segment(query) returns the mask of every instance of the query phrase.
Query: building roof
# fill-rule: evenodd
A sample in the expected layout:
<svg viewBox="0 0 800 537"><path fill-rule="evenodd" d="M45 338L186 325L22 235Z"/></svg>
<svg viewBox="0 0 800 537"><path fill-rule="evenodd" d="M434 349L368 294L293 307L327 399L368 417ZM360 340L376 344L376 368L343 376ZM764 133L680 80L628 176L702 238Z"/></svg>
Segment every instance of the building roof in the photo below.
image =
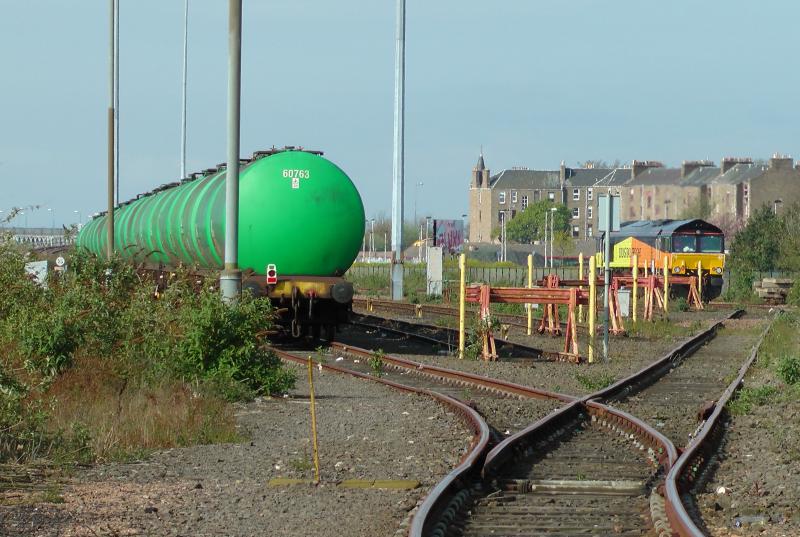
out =
<svg viewBox="0 0 800 537"><path fill-rule="evenodd" d="M484 160L482 152L480 155L475 169L479 171L485 170L485 165Z"/></svg>
<svg viewBox="0 0 800 537"><path fill-rule="evenodd" d="M738 184L753 179L762 175L767 171L768 167L764 165L759 165L748 163L742 163L735 165L725 173L717 177L713 182L715 183Z"/></svg>
<svg viewBox="0 0 800 537"><path fill-rule="evenodd" d="M631 170L628 168L617 168L612 170L611 170L603 177L596 182L594 186L601 187L606 187L619 186L623 185L630 180L631 174Z"/></svg>
<svg viewBox="0 0 800 537"><path fill-rule="evenodd" d="M643 185L641 186L652 185L679 185L681 180L681 170L678 168L648 168L642 171L626 184L634 186Z"/></svg>
<svg viewBox="0 0 800 537"><path fill-rule="evenodd" d="M541 189L555 189L560 188L560 171L510 169L512 170L504 170L490 178L490 184L491 188Z"/></svg>
<svg viewBox="0 0 800 537"><path fill-rule="evenodd" d="M702 186L711 182L719 176L721 172L720 167L704 166L694 170L681 180L681 186Z"/></svg>
<svg viewBox="0 0 800 537"><path fill-rule="evenodd" d="M614 170L599 168L580 168L576 169L570 168L565 169L566 182L569 186L580 187L590 187L594 185L600 180Z"/></svg>

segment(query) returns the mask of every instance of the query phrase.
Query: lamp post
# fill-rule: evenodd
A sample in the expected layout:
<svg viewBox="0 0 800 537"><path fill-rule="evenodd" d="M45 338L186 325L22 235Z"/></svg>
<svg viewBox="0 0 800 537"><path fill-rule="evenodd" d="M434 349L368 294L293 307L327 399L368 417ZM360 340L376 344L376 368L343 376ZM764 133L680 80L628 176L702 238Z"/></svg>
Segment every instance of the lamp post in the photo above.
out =
<svg viewBox="0 0 800 537"><path fill-rule="evenodd" d="M82 222L82 215L80 211L79 210L75 210L72 212L78 216L78 229L80 230Z"/></svg>
<svg viewBox="0 0 800 537"><path fill-rule="evenodd" d="M555 213L558 209L555 207L551 207L550 210L551 214L550 223L550 238L551 242L550 249L550 268L553 269L553 262L554 240L554 223Z"/></svg>
<svg viewBox="0 0 800 537"><path fill-rule="evenodd" d="M548 219L549 211L546 211L544 221L544 267L546 268L548 264L548 241L549 243L548 234Z"/></svg>
<svg viewBox="0 0 800 537"><path fill-rule="evenodd" d="M374 258L375 253L374 234L374 226L375 220L374 218L370 220L371 227L370 236L370 258Z"/></svg>
<svg viewBox="0 0 800 537"><path fill-rule="evenodd" d="M423 185L425 184L421 181L415 184L414 210L414 222L415 226L417 223L417 207L418 195L419 187L425 186Z"/></svg>
<svg viewBox="0 0 800 537"><path fill-rule="evenodd" d="M53 208L47 208L48 212L51 213L51 228L54 229L55 229L55 219L54 212Z"/></svg>

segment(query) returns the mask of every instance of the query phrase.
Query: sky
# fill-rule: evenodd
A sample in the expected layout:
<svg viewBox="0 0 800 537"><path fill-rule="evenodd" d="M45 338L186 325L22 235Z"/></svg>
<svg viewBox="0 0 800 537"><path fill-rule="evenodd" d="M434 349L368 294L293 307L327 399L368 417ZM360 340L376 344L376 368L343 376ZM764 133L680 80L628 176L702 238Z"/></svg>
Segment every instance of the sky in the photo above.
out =
<svg viewBox="0 0 800 537"><path fill-rule="evenodd" d="M796 101L800 78L796 57L800 1L692 0L573 0L435 1L407 0L406 43L406 217L458 218L467 211L469 178L482 147L487 166L494 172L517 165L549 170L587 160L658 160L677 167L682 160L746 156L765 159L776 152L799 156L800 112ZM392 181L395 2L391 0L243 0L241 155L273 146L295 145L320 150L349 174L363 197L368 218L391 214ZM108 96L108 0L0 0L0 210L39 205L14 224L46 227L83 220L106 207L106 120ZM183 0L120 0L120 200L179 179ZM226 160L227 2L223 0L190 0L188 86L188 171L200 171Z"/></svg>

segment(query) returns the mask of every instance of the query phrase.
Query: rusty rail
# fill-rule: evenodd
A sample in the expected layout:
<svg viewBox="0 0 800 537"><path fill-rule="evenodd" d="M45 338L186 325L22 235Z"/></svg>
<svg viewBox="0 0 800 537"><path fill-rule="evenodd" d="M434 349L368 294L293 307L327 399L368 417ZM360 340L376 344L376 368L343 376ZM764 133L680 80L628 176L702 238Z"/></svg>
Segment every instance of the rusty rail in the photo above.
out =
<svg viewBox="0 0 800 537"><path fill-rule="evenodd" d="M729 385L715 404L714 409L697 435L687 447L670 470L665 481L666 510L668 519L673 529L682 537L700 537L706 535L693 521L682 500L681 493L689 488L703 469L723 433L723 424L721 419L726 405L737 390L741 387L745 375L757 357L762 343L778 316L775 316L761 334L753 348L750 355L740 369L737 377Z"/></svg>

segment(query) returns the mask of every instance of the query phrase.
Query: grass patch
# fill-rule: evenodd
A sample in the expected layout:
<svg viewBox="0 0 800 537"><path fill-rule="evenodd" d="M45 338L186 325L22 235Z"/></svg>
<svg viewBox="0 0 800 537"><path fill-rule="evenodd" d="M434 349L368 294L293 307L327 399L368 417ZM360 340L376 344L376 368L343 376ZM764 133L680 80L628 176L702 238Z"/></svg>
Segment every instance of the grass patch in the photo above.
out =
<svg viewBox="0 0 800 537"><path fill-rule="evenodd" d="M637 320L636 322L630 321L626 324L626 330L631 337L653 340L658 339L673 338L686 335L690 332L694 332L693 327L686 328L671 322L665 319L657 319L653 321Z"/></svg>
<svg viewBox="0 0 800 537"><path fill-rule="evenodd" d="M746 387L739 390L736 395L728 404L728 408L733 415L741 415L748 414L755 406L762 406L770 402L778 392L777 388L773 386L766 385L754 388Z"/></svg>
<svg viewBox="0 0 800 537"><path fill-rule="evenodd" d="M69 252L70 270L59 277L51 276L47 288L36 286L24 274L25 255L0 242L0 378L0 462L23 463L34 460L64 465L110 460L132 460L154 449L238 440L230 401L248 400L257 395L283 393L294 385L294 374L282 366L263 338L271 327L272 311L268 301L246 295L235 305L223 305L214 286L184 274L175 274L155 297L153 281L119 259L107 262L85 252Z"/></svg>
<svg viewBox="0 0 800 537"><path fill-rule="evenodd" d="M605 388L611 385L615 382L615 378L611 375L607 373L594 373L588 374L576 373L575 378L580 385L589 392L597 391Z"/></svg>

